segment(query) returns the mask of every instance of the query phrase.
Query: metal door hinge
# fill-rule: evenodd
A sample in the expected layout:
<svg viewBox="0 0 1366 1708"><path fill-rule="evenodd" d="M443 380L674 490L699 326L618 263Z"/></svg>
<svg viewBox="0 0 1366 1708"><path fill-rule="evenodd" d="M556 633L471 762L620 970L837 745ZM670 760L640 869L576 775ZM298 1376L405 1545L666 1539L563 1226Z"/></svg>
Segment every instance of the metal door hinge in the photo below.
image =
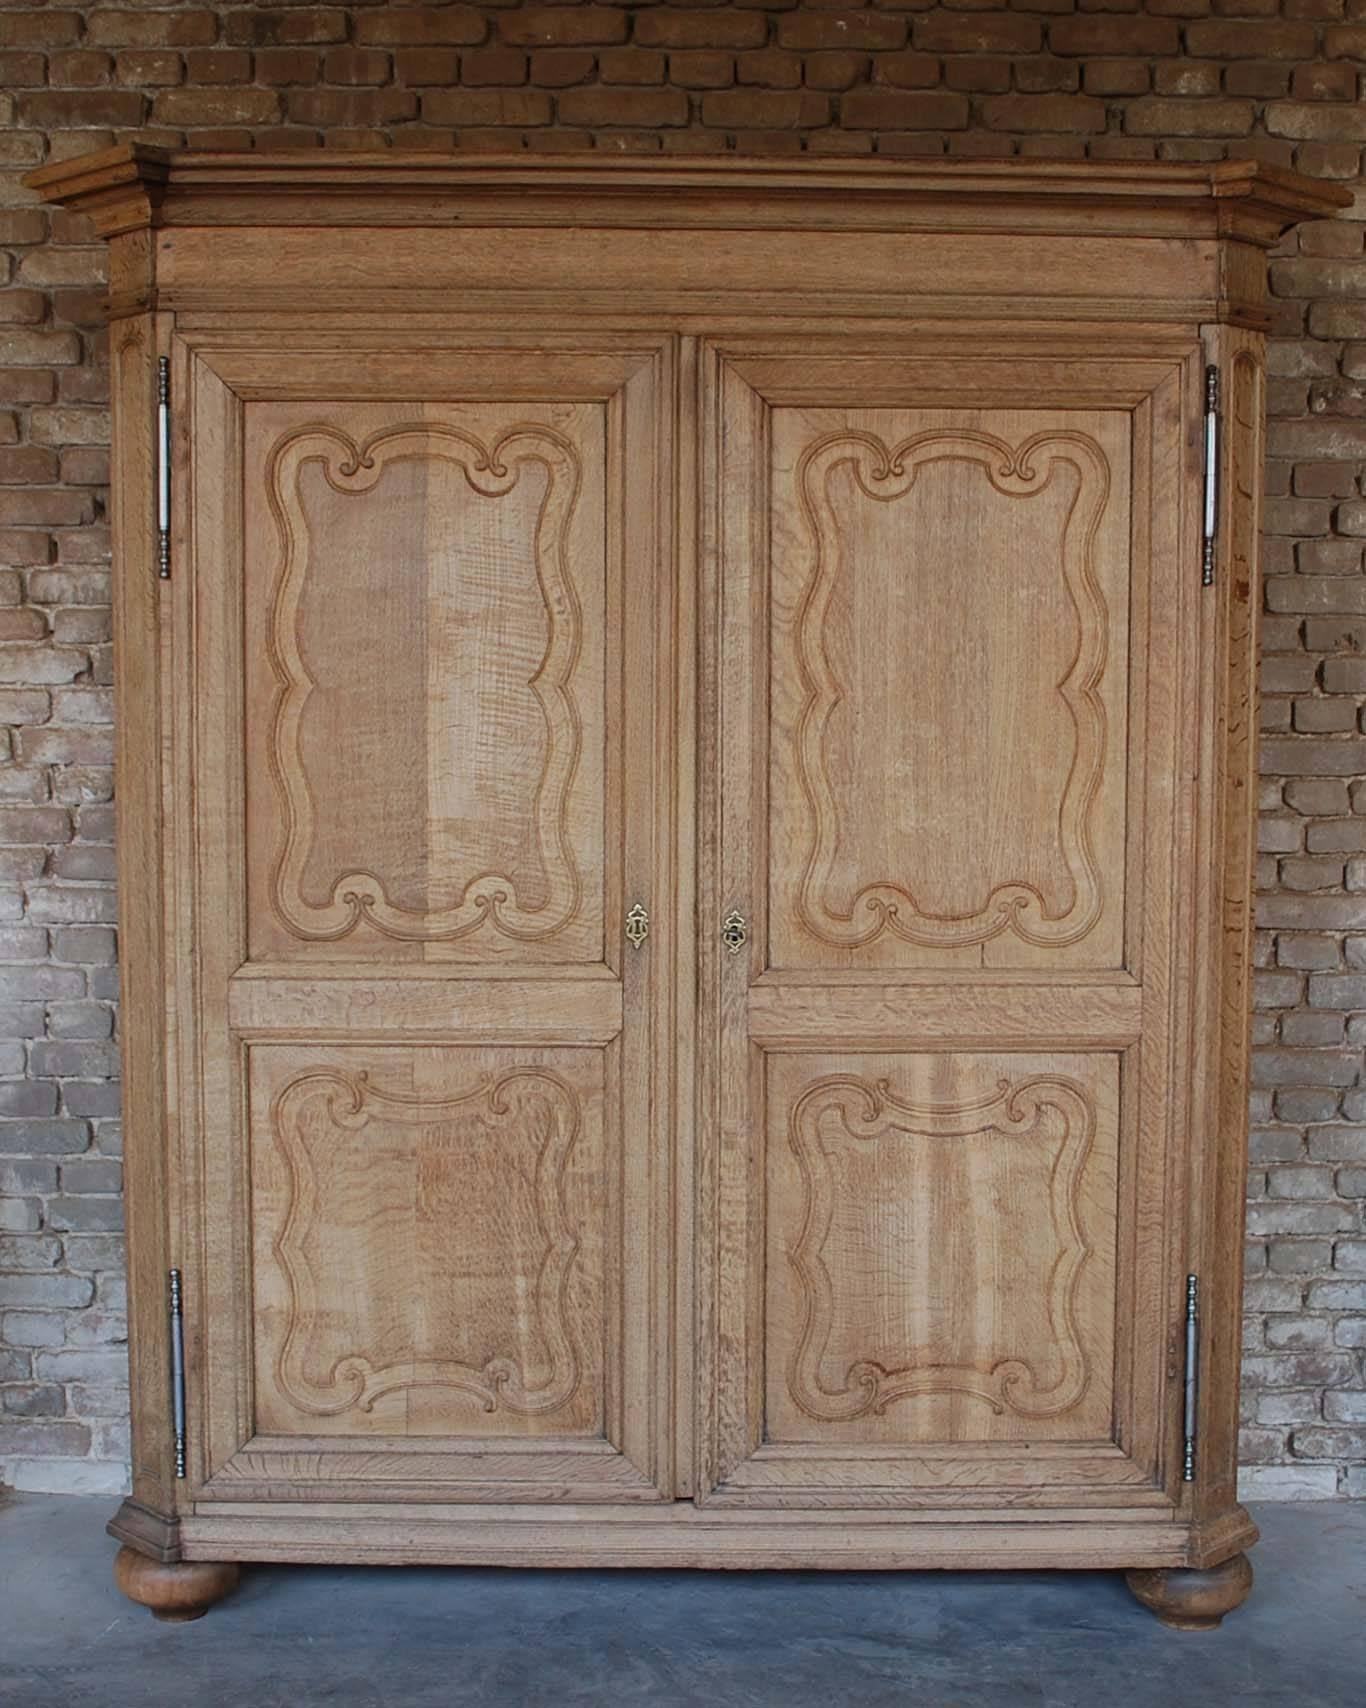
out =
<svg viewBox="0 0 1366 1708"><path fill-rule="evenodd" d="M1189 1274L1186 1283L1184 1394L1183 1421L1183 1461L1182 1480L1189 1483L1195 1481L1199 1361L1199 1333L1198 1276Z"/></svg>
<svg viewBox="0 0 1366 1708"><path fill-rule="evenodd" d="M163 357L158 359L157 408L157 494L158 574L161 579L170 579L170 495L171 475L169 358Z"/></svg>
<svg viewBox="0 0 1366 1708"><path fill-rule="evenodd" d="M1209 587L1214 581L1216 541L1219 517L1220 388L1219 369L1210 364L1205 370L1204 501L1202 535L1202 584Z"/></svg>
<svg viewBox="0 0 1366 1708"><path fill-rule="evenodd" d="M186 1477L186 1396L181 1273L177 1267L169 1270L169 1305L172 1403L174 1439L175 1474L178 1479Z"/></svg>

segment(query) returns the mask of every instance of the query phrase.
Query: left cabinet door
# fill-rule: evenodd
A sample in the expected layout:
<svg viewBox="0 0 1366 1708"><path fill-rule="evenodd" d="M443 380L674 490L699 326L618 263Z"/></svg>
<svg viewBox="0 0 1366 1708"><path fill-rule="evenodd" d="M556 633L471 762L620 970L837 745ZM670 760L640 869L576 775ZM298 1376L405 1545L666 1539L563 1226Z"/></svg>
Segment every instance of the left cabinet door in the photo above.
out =
<svg viewBox="0 0 1366 1708"><path fill-rule="evenodd" d="M668 1194L669 1045L662 1023L670 966L670 543L672 353L667 339L555 336L347 339L300 333L278 343L241 329L179 336L172 363L176 450L170 892L175 965L174 1097L190 1361L190 1475L196 1500L647 1501L671 1496ZM652 920L648 936L624 928L637 903Z"/></svg>

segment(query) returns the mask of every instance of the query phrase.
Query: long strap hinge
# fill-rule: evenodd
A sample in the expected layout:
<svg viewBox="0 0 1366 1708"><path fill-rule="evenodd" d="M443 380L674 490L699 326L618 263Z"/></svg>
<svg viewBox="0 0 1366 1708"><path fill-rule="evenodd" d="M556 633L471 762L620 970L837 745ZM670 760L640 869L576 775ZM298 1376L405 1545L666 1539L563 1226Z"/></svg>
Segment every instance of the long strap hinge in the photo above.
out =
<svg viewBox="0 0 1366 1708"><path fill-rule="evenodd" d="M1209 587L1214 582L1216 545L1219 516L1220 389L1220 379L1218 367L1210 364L1205 370L1204 498L1202 536L1202 584Z"/></svg>
<svg viewBox="0 0 1366 1708"><path fill-rule="evenodd" d="M169 1272L169 1312L171 1367L171 1389L174 1441L175 1475L179 1480L186 1477L186 1392L181 1271L172 1267Z"/></svg>
<svg viewBox="0 0 1366 1708"><path fill-rule="evenodd" d="M170 366L168 357L158 359L157 394L157 548L158 574L161 579L170 579L170 497L171 475L170 418Z"/></svg>
<svg viewBox="0 0 1366 1708"><path fill-rule="evenodd" d="M1186 1285L1183 1432L1183 1482L1195 1481L1198 1417L1199 1338L1199 1284L1197 1274L1187 1275Z"/></svg>

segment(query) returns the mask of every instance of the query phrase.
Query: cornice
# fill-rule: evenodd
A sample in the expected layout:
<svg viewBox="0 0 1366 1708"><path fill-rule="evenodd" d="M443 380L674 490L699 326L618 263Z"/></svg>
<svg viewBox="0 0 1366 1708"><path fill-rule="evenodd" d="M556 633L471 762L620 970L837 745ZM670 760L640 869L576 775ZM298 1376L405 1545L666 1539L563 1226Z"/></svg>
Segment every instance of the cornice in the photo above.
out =
<svg viewBox="0 0 1366 1708"><path fill-rule="evenodd" d="M508 156L419 151L358 152L302 148L285 152L170 151L134 143L43 166L24 180L46 200L87 213L105 237L151 226L391 224L420 226L569 224L650 227L935 230L1084 231L1093 234L1221 236L1268 247L1299 220L1332 216L1352 199L1341 187L1256 161L1204 163L987 160L724 156L689 158L596 154Z"/></svg>

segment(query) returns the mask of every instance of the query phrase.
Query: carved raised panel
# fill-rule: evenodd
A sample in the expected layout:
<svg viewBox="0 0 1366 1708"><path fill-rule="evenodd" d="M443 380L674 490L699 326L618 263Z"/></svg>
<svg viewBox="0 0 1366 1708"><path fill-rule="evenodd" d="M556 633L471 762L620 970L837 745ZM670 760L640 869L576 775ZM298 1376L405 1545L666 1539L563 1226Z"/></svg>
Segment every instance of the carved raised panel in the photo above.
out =
<svg viewBox="0 0 1366 1708"><path fill-rule="evenodd" d="M603 1195L602 1058L598 1052L464 1048L320 1052L282 1046L253 1051L253 1233L257 1320L258 1426L270 1432L363 1434L597 1434L602 1428Z"/></svg>
<svg viewBox="0 0 1366 1708"><path fill-rule="evenodd" d="M602 954L605 741L603 444L601 410L589 405L557 406L554 420L502 419L494 406L417 409L418 420L364 406L335 406L325 421L297 406L268 405L253 411L248 454L259 458L260 488L248 477L248 627L259 621L263 663L248 662L266 693L249 701L251 851L255 873L252 943L261 953L498 961L596 961Z"/></svg>
<svg viewBox="0 0 1366 1708"><path fill-rule="evenodd" d="M1114 1304L1115 1075L1113 1058L941 1057L830 1058L800 1056L771 1059L769 1139L769 1434L776 1441L908 1441L1105 1436L1109 1431Z"/></svg>
<svg viewBox="0 0 1366 1708"><path fill-rule="evenodd" d="M1122 953L1128 510L1127 433L1116 416L857 412L775 410L772 819L773 965L1117 964Z"/></svg>

